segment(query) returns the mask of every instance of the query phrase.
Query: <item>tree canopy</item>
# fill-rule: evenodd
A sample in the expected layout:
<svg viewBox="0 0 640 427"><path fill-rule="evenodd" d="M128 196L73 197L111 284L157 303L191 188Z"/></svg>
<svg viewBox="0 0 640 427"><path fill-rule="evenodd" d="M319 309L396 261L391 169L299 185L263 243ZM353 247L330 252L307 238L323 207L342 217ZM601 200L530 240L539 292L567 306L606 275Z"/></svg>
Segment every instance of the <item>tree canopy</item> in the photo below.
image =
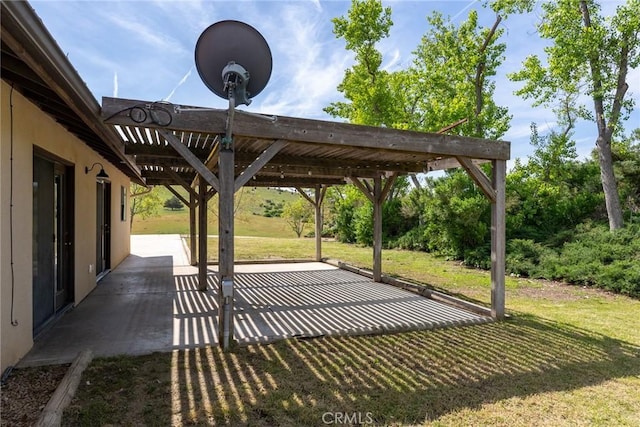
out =
<svg viewBox="0 0 640 427"><path fill-rule="evenodd" d="M612 139L622 134L622 121L633 106L633 100L626 96L629 87L627 79L630 68L636 68L640 63L640 0L631 0L617 8L615 15L606 20L601 14L599 4L592 0L562 0L544 2L541 6L543 13L538 27L539 35L552 43L545 49L546 59L533 55L526 59L521 70L512 74L509 78L525 83L517 93L526 99L532 99L535 105L557 106L560 100L561 108L569 108L580 118L595 122L597 129L594 139L598 150L601 179L604 193L610 229L617 229L623 227L623 217L613 165L612 148ZM592 103L591 107L586 103L587 98Z"/></svg>

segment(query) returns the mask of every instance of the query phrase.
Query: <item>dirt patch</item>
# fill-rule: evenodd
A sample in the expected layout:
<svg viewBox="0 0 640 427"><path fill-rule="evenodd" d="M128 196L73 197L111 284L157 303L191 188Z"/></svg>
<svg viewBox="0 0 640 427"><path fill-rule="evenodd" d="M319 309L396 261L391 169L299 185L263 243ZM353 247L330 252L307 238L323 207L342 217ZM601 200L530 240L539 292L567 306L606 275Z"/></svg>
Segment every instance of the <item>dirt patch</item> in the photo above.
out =
<svg viewBox="0 0 640 427"><path fill-rule="evenodd" d="M38 419L41 413L60 382L68 370L69 365L56 365L28 368L14 369L1 387L1 410L0 425L13 427L32 426Z"/></svg>
<svg viewBox="0 0 640 427"><path fill-rule="evenodd" d="M545 280L532 280L524 279L519 281L519 287L509 291L511 295L528 297L531 298L558 301L573 301L591 298L599 298L612 299L617 296L613 293L598 289L584 286L572 285L561 282Z"/></svg>

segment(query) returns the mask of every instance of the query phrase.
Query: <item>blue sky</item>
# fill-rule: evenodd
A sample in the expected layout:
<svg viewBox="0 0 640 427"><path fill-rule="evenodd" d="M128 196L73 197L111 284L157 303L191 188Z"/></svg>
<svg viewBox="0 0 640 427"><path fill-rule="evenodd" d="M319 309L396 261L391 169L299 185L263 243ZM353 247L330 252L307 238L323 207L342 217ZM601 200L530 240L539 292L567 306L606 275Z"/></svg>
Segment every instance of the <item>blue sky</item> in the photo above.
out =
<svg viewBox="0 0 640 427"><path fill-rule="evenodd" d="M331 18L347 14L351 1L286 0L256 1L166 1L49 1L31 1L35 10L99 102L103 95L150 101L167 100L177 104L225 108L228 103L210 92L200 79L194 64L194 47L199 36L206 27L220 20L233 19L248 23L262 33L270 46L273 58L273 71L268 85L245 110L264 113L317 119L334 120L321 111L327 104L342 99L336 88L348 67L353 63L353 55L345 50L343 40L335 39ZM506 58L497 76L496 103L508 107L512 117L511 128L502 139L512 142L512 159L526 157L532 150L529 143L530 123L536 121L541 132L554 126L555 118L549 108L532 108L529 102L512 94L520 85L507 80L505 75L520 68L523 59L530 54L541 54L544 44L536 35L534 26L538 12L524 16L512 16L501 25L505 32L503 41L507 43ZM436 10L458 23L465 19L471 8L480 11L480 24L491 27L495 18L492 12L483 8L480 1L412 1L396 0L382 2L392 8L393 25L390 36L378 45L384 56L383 67L391 70L405 68L412 60L412 52L428 29L426 17ZM595 145L596 124L581 121L574 136L579 156L587 156ZM626 124L627 129L640 127L640 70L633 70L628 79L630 94L636 101L636 108ZM603 14L611 14L619 2L602 1Z"/></svg>

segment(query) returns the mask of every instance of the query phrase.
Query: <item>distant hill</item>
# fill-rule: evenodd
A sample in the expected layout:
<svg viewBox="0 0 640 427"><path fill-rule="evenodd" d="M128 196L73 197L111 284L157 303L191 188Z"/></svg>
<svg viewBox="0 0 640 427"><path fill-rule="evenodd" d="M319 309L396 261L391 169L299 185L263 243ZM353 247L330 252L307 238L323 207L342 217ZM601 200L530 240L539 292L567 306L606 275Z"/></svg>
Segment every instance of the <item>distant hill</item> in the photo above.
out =
<svg viewBox="0 0 640 427"><path fill-rule="evenodd" d="M281 237L296 237L294 233L281 217L265 217L265 207L270 200L272 205L285 204L294 201L301 196L294 190L287 189L252 187L244 187L235 194L235 235L240 236ZM189 212L187 208L173 211L160 207L157 215L144 219L135 217L132 230L132 234L187 234L189 230ZM213 235L218 233L217 223L218 197L214 196L209 203L208 234ZM163 203L174 195L164 187L157 187L153 190L157 193ZM187 192L182 187L175 187L179 193L187 198Z"/></svg>

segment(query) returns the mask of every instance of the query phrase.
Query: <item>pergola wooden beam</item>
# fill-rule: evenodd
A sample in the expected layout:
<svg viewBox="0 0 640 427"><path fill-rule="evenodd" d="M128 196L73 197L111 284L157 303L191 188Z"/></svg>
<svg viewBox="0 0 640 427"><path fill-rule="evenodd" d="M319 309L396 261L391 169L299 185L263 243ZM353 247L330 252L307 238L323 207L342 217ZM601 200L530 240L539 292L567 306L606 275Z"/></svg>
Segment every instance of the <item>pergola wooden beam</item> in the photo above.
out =
<svg viewBox="0 0 640 427"><path fill-rule="evenodd" d="M405 151L446 156L454 156L459 155L472 158L509 160L510 148L507 142L453 135L420 132L385 128L385 138L380 138L380 128L344 123L278 116L275 122L239 112L234 117L234 135L254 138L279 139L323 145L332 145L383 150L397 150L399 146ZM173 114L170 128L179 131L192 131L197 128L201 133L222 134L226 133L227 110L204 109L196 114ZM118 124L163 129L164 125L153 122L151 114L144 123L135 123L126 113L131 109L149 104L144 101L102 97L102 114L108 124Z"/></svg>
<svg viewBox="0 0 640 427"><path fill-rule="evenodd" d="M136 144L127 143L129 144L125 144L125 154L130 155L136 155L136 163L138 163L138 159L149 158L158 159L162 158L173 159L182 159L182 156L177 156L175 149L168 145ZM196 157L204 159L208 156L210 149L202 148L188 148Z"/></svg>
<svg viewBox="0 0 640 427"><path fill-rule="evenodd" d="M276 155L287 143L285 140L277 140L272 144L256 158L254 160L235 180L234 187L234 192L236 192L242 187Z"/></svg>
<svg viewBox="0 0 640 427"><path fill-rule="evenodd" d="M218 179L202 162L199 158L195 155L169 131L163 128L158 129L158 131L173 148L197 171L199 175L209 183L213 187L219 191Z"/></svg>
<svg viewBox="0 0 640 427"><path fill-rule="evenodd" d="M428 133L280 116L273 120L265 120L258 115L236 110L162 106L171 116L171 123L161 123L151 113L157 106L154 102L109 98L104 98L102 116L106 123L122 128L121 136L128 146L126 151L137 155L144 168L149 183L176 184L175 176L161 172L163 159L165 168L172 170L187 182L204 187L198 194L201 212L206 210L206 201L218 190L220 194L220 298L224 281L233 281L233 193L243 186L315 188L315 198L303 191L303 195L316 207L316 238L321 238L321 204L328 185L340 185L350 179L374 205L374 280L381 281L382 206L398 176L462 166L492 203L492 313L495 318L504 318L505 214L505 186L506 162L510 157L509 142L435 133ZM232 321L220 317L221 335L225 329L229 334L220 336L221 342L232 337ZM147 110L143 123L134 121L129 113L133 109ZM478 165L492 161L492 174L490 179ZM459 121L440 131L445 131L463 121ZM233 120L229 120L229 111L233 111ZM214 188L207 193L207 183ZM322 255L318 249L316 259ZM223 260L224 252L229 256Z"/></svg>
<svg viewBox="0 0 640 427"><path fill-rule="evenodd" d="M234 327L233 317L234 305L233 297L234 289L234 198L235 188L234 165L234 153L233 146L220 148L218 157L219 187L219 208L218 213L219 233L219 283L218 296L219 318L218 341L224 350L228 349L233 339Z"/></svg>
<svg viewBox="0 0 640 427"><path fill-rule="evenodd" d="M496 199L496 192L492 183L490 179L485 175L483 171L474 164L469 158L463 157L458 156L457 159L460 163L462 167L466 170L469 175L479 186L488 198L494 203Z"/></svg>
<svg viewBox="0 0 640 427"><path fill-rule="evenodd" d="M182 187L190 194L196 195L195 191L181 176L170 167L162 163L163 171L166 174Z"/></svg>
<svg viewBox="0 0 640 427"><path fill-rule="evenodd" d="M352 178L351 182L372 202L374 210L373 245L373 280L377 282L381 282L382 278L382 205L389 193L394 183L398 176L398 173L393 173L386 181L384 187L382 185L382 179L380 175L376 176L373 180L373 186L370 185L368 181Z"/></svg>
<svg viewBox="0 0 640 427"><path fill-rule="evenodd" d="M207 216L208 211L207 206L207 182L203 179L199 181L198 202L198 291L207 291L207 279L208 273L207 269L208 253L208 239Z"/></svg>

